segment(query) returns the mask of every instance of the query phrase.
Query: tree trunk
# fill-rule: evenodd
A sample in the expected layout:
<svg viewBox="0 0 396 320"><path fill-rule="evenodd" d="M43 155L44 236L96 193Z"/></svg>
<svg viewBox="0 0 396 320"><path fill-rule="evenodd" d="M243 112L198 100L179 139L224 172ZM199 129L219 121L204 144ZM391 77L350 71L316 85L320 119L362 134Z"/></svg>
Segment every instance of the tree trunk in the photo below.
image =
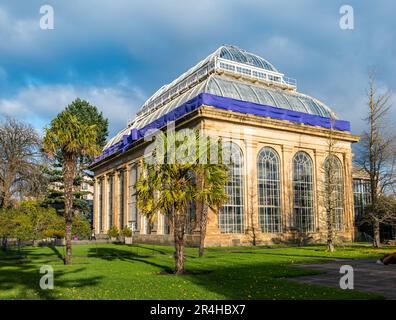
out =
<svg viewBox="0 0 396 320"><path fill-rule="evenodd" d="M71 236L72 228L72 221L73 199L73 184L75 176L76 166L75 157L70 154L64 156L63 172L64 178L64 201L65 205L64 214L66 225L65 236L66 248L65 265L71 264L72 260L72 248L71 244L72 234Z"/></svg>
<svg viewBox="0 0 396 320"><path fill-rule="evenodd" d="M200 237L199 248L199 252L198 256L201 257L203 257L205 248L204 242L205 243L206 232L207 224L208 210L208 206L203 203L201 203L201 207L200 226Z"/></svg>
<svg viewBox="0 0 396 320"><path fill-rule="evenodd" d="M8 240L7 237L3 237L2 240L2 248L5 252L7 249L7 244Z"/></svg>
<svg viewBox="0 0 396 320"><path fill-rule="evenodd" d="M381 246L380 235L380 223L377 221L376 220L373 224L374 244L373 242L374 247L379 248Z"/></svg>
<svg viewBox="0 0 396 320"><path fill-rule="evenodd" d="M178 215L178 216L174 218L175 223L174 226L174 230L175 252L175 273L176 275L180 275L184 273L184 223L181 221L185 221L185 217Z"/></svg>
<svg viewBox="0 0 396 320"><path fill-rule="evenodd" d="M336 251L335 250L333 242L328 240L327 245L327 251L332 252Z"/></svg>
<svg viewBox="0 0 396 320"><path fill-rule="evenodd" d="M335 250L334 246L333 221L332 217L331 210L327 210L327 250L330 252L334 252Z"/></svg>
<svg viewBox="0 0 396 320"><path fill-rule="evenodd" d="M10 192L13 182L13 177L11 173L15 171L14 170L13 168L10 168L9 171L4 180L2 197L1 202L2 203L2 207L6 208L6 209L10 207L11 203L11 192Z"/></svg>
<svg viewBox="0 0 396 320"><path fill-rule="evenodd" d="M6 209L10 207L10 196L7 191L2 198L1 203L2 201L2 207L6 208Z"/></svg>
<svg viewBox="0 0 396 320"><path fill-rule="evenodd" d="M251 223L252 239L252 245L254 246L258 245L257 244L256 238L257 240L256 231L254 217L254 212L253 208L250 209L251 213ZM253 195L252 197L252 203L253 201Z"/></svg>

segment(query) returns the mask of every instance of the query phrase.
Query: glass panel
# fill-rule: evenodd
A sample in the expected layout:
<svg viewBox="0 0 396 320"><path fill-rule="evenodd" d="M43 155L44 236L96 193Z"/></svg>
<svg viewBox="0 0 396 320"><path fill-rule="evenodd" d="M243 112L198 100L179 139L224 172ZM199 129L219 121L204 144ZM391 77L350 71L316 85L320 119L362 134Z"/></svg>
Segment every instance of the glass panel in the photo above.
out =
<svg viewBox="0 0 396 320"><path fill-rule="evenodd" d="M128 185L129 191L129 220L128 218L129 227L134 231L138 230L138 223L137 206L136 201L137 203L136 191L135 187L137 180L137 169L136 165L135 165L131 167L129 174L129 187Z"/></svg>
<svg viewBox="0 0 396 320"><path fill-rule="evenodd" d="M269 93L272 95L277 102L276 106L280 107L280 108L292 110L292 108L289 103L287 99L284 96L284 95L273 90L272 89Z"/></svg>
<svg viewBox="0 0 396 320"><path fill-rule="evenodd" d="M325 191L326 197L325 201L328 203L327 208L332 208L334 211L332 218L332 223L335 231L339 231L343 230L344 214L344 206L343 199L344 195L343 190L343 180L342 167L341 163L337 157L333 156L327 156L325 163ZM327 195L330 195L330 198L327 198Z"/></svg>
<svg viewBox="0 0 396 320"><path fill-rule="evenodd" d="M235 143L229 142L223 143L223 162L228 166L229 172L229 179L225 187L225 189L228 195L228 200L219 213L219 228L222 233L244 233L243 223L244 225L243 216L244 203L243 182L243 163L241 150Z"/></svg>
<svg viewBox="0 0 396 320"><path fill-rule="evenodd" d="M221 88L222 94L222 96L240 100L241 98L234 86L234 85L233 81L228 81L220 78L216 78L217 82Z"/></svg>
<svg viewBox="0 0 396 320"><path fill-rule="evenodd" d="M213 77L212 79L211 77L208 83L208 89L207 93L210 93L219 96L223 96L221 89L217 80L217 78Z"/></svg>
<svg viewBox="0 0 396 320"><path fill-rule="evenodd" d="M261 103L260 102L258 98L254 91L250 88L252 87L241 83L237 83L236 87L242 98L244 100L257 103Z"/></svg>
<svg viewBox="0 0 396 320"><path fill-rule="evenodd" d="M354 191L354 204L355 218L358 219L364 214L364 211L367 206L371 204L370 180L360 179L354 179L353 183Z"/></svg>
<svg viewBox="0 0 396 320"><path fill-rule="evenodd" d="M251 86L253 87L251 87L258 97L260 101L261 104L266 105L273 106L277 106L277 105L274 99L269 95L267 90L263 88L255 87Z"/></svg>
<svg viewBox="0 0 396 320"><path fill-rule="evenodd" d="M302 101L295 96L290 94L286 95L285 95L289 102L291 106L291 109L297 111L301 112L308 113L309 111L302 102Z"/></svg>
<svg viewBox="0 0 396 320"><path fill-rule="evenodd" d="M258 198L259 218L259 222L262 232L272 233L277 232L281 232L281 213L280 190L279 159L277 154L273 149L266 147L261 150L258 156L257 165Z"/></svg>
<svg viewBox="0 0 396 320"><path fill-rule="evenodd" d="M293 179L294 201L294 213L295 225L300 232L313 232L314 230L313 186L312 162L310 157L304 152L299 152L294 156L293 163Z"/></svg>

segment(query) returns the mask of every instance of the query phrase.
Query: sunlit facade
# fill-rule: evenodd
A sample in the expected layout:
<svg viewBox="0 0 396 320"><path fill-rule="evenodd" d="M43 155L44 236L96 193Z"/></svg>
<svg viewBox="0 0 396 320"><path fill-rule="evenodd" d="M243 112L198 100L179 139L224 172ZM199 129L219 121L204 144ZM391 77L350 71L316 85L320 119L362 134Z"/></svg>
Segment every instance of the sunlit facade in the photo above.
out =
<svg viewBox="0 0 396 320"><path fill-rule="evenodd" d="M229 199L217 213L210 210L206 240L208 246L260 243L275 243L295 241L322 241L325 237L325 211L321 189L325 182L323 173L328 157L328 143L330 131L337 144L333 162L337 171L336 178L338 199L335 218L336 236L346 241L352 240L354 236L354 197L352 175L352 156L351 145L359 139L350 133L349 122L338 119L332 110L320 101L297 91L297 81L286 77L267 60L234 46L223 46L169 84L161 88L147 100L127 127L109 141L102 153L91 167L95 175L94 224L97 235L105 234L112 225L119 227L128 226L134 230L134 240L138 242L172 243L173 238L168 216L159 214L153 223L141 215L136 205L135 184L142 170L142 160L145 146L143 136L152 129L164 130L172 122L177 129L184 128L200 129L205 135L220 137L225 142L224 146L229 149L229 177L226 187ZM194 245L198 244L199 234L197 205L191 204L188 216L187 244Z"/></svg>

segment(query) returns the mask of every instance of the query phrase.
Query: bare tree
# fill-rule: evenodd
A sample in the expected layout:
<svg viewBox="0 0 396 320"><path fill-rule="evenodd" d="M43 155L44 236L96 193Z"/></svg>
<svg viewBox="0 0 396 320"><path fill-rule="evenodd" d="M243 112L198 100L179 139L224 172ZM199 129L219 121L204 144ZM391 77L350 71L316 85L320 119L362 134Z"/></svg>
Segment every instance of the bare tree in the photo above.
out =
<svg viewBox="0 0 396 320"><path fill-rule="evenodd" d="M0 207L10 207L13 200L37 193L39 184L42 179L40 166L41 160L41 143L39 135L32 126L8 117L0 124Z"/></svg>
<svg viewBox="0 0 396 320"><path fill-rule="evenodd" d="M374 247L380 247L380 228L381 224L388 223L392 216L391 211L387 210L382 210L380 196L388 191L393 189L395 185L395 163L396 157L395 136L388 128L393 128L392 124L387 123L391 106L390 102L391 92L380 93L376 86L375 72L371 71L369 74L369 85L367 93L368 101L368 115L365 120L368 126L368 130L364 132L362 136L358 158L356 162L363 171L368 175L370 182L371 204L363 215L362 221L367 222L372 225L374 237Z"/></svg>
<svg viewBox="0 0 396 320"><path fill-rule="evenodd" d="M252 241L252 245L255 246L257 245L257 233L255 221L255 210L254 206L251 205L248 211L248 213L250 220L250 227L248 228L248 232L251 237ZM250 199L250 203L253 204L255 203L255 197L253 192L252 192L249 197Z"/></svg>
<svg viewBox="0 0 396 320"><path fill-rule="evenodd" d="M324 223L326 227L327 246L327 250L331 252L335 251L334 243L335 241L335 230L340 228L342 224L343 210L342 174L340 162L336 155L338 148L337 146L338 142L335 138L334 125L334 119L330 119L330 127L327 138L327 154L322 166L323 178L324 178L319 191L319 195L325 209L325 219Z"/></svg>

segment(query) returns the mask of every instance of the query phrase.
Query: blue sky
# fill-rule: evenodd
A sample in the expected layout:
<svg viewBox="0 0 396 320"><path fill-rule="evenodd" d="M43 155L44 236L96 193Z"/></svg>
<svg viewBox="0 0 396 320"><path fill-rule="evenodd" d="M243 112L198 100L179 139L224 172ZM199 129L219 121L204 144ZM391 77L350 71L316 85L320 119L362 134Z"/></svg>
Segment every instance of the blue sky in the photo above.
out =
<svg viewBox="0 0 396 320"><path fill-rule="evenodd" d="M264 57L287 76L297 78L299 90L319 99L329 106L343 119L351 121L354 134L364 129L365 97L368 68L375 66L378 73L378 84L381 91L389 90L396 92L395 76L396 72L396 2L392 0L373 1L281 0L238 1L234 0L143 0L57 0L1 0L0 5L0 114L12 116L31 123L40 130L61 110L77 96L88 100L94 104L109 118L111 135L123 128L143 102L162 85L169 82L223 44L233 44ZM55 16L55 30L43 30L39 29L40 7L45 4L53 5ZM353 30L341 30L339 26L340 6L348 4L354 8L355 25Z"/></svg>

